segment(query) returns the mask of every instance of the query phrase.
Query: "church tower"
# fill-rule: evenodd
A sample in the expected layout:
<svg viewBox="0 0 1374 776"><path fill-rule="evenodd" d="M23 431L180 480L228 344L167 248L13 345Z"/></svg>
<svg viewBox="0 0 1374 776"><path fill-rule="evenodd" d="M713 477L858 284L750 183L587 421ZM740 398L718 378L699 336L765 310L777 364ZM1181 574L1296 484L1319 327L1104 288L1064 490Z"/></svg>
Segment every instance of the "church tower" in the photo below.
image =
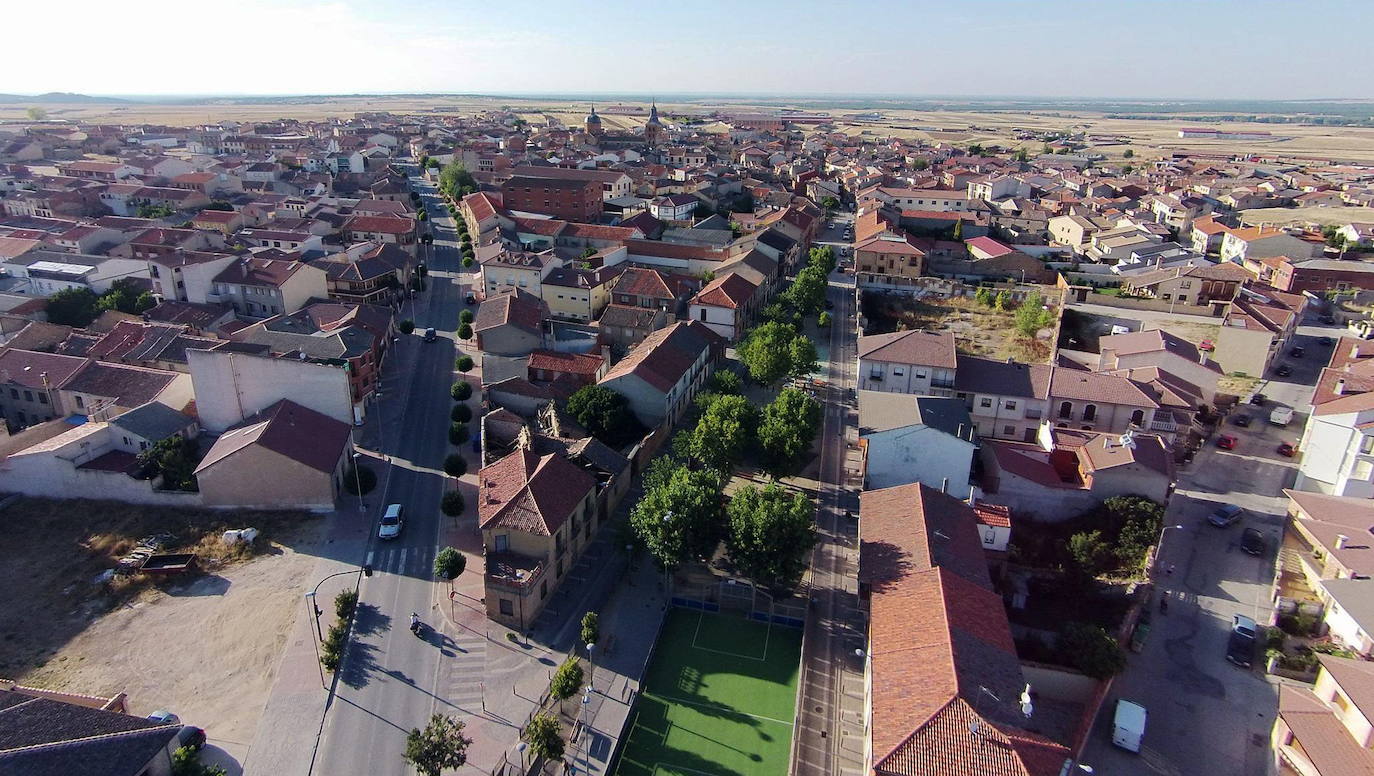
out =
<svg viewBox="0 0 1374 776"><path fill-rule="evenodd" d="M651 110L650 115L644 127L644 136L646 144L650 147L657 147L661 141L663 136L663 128L659 118L656 106L656 100L651 105Z"/></svg>
<svg viewBox="0 0 1374 776"><path fill-rule="evenodd" d="M584 126L586 134L598 138L602 137L603 131L601 118L597 115L594 104L591 109L591 113L585 118Z"/></svg>

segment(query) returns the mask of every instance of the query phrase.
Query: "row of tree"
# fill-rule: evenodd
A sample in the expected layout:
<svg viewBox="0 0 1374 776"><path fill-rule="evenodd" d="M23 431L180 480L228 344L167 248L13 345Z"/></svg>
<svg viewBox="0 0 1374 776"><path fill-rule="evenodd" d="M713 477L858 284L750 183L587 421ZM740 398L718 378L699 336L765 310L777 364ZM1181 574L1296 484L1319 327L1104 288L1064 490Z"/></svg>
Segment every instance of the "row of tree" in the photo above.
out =
<svg viewBox="0 0 1374 776"><path fill-rule="evenodd" d="M52 323L80 328L87 326L105 311L112 310L133 315L138 315L155 306L157 302L151 292L143 289L136 278L123 278L113 282L109 290L99 296L88 288L69 288L56 292L48 298L46 309L48 321Z"/></svg>

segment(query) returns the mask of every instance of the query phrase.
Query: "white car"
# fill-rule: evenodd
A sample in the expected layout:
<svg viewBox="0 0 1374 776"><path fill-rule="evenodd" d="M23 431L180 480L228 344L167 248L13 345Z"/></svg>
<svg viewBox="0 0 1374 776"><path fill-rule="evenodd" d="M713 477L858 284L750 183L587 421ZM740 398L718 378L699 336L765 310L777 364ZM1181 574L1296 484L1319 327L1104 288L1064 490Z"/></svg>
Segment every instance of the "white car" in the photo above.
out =
<svg viewBox="0 0 1374 776"><path fill-rule="evenodd" d="M393 539L399 536L403 526L403 507L399 504L389 504L379 524L378 539Z"/></svg>

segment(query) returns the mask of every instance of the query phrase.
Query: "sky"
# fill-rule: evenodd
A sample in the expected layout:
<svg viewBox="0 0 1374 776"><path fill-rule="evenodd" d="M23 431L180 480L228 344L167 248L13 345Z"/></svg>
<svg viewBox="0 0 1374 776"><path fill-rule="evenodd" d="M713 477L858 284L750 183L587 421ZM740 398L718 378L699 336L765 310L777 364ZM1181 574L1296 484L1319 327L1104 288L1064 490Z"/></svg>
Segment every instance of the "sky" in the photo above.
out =
<svg viewBox="0 0 1374 776"><path fill-rule="evenodd" d="M1374 61L1365 38L1374 19L1371 0L985 0L830 2L756 0L671 3L631 1L467 0L65 0L53 3L5 0L6 66L0 70L0 93L34 94L50 91L128 95L431 93L436 92L514 95L531 93L941 95L1111 98L1286 99L1374 97Z"/></svg>

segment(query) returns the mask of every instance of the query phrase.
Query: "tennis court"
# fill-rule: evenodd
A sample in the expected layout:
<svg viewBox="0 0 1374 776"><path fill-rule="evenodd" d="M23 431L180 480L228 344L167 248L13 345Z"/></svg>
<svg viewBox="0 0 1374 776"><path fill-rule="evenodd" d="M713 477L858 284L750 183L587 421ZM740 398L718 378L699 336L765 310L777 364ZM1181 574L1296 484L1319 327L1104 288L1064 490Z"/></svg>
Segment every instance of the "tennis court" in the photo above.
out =
<svg viewBox="0 0 1374 776"><path fill-rule="evenodd" d="M802 631L730 616L676 608L669 611L632 718L631 728L616 768L618 776L783 776L788 772Z"/></svg>

